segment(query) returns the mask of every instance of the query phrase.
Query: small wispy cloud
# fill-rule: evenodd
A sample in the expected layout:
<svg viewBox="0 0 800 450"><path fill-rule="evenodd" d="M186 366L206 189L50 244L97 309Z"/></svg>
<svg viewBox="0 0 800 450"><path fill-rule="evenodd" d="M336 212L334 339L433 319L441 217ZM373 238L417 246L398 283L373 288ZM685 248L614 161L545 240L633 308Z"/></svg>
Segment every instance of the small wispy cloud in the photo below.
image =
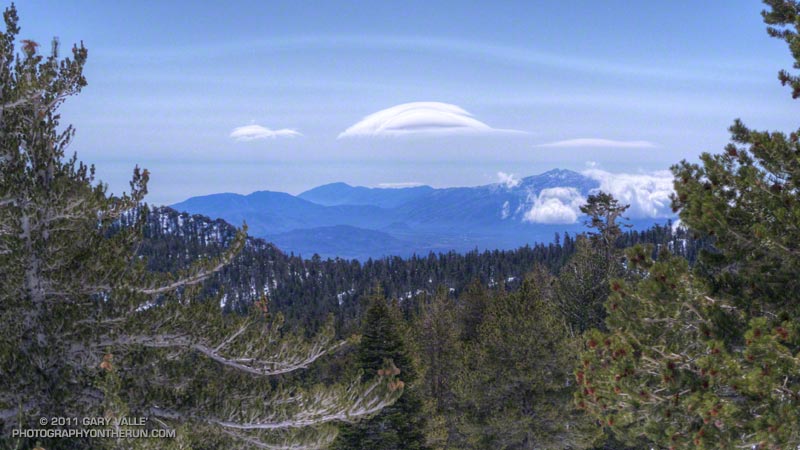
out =
<svg viewBox="0 0 800 450"><path fill-rule="evenodd" d="M398 136L426 134L471 134L510 133L524 133L514 130L496 129L474 118L470 113L458 106L452 104L437 102L412 102L394 106L369 115L339 134L338 138L359 137Z"/></svg>
<svg viewBox="0 0 800 450"><path fill-rule="evenodd" d="M235 140L241 142L265 139L273 139L279 137L297 137L303 135L294 129L283 129L273 130L260 125L252 124L251 125L241 126L233 129L229 136Z"/></svg>
<svg viewBox="0 0 800 450"><path fill-rule="evenodd" d="M516 178L514 174L509 174L501 171L497 173L497 175L499 180L499 184L504 185L506 188L511 189L518 186L521 181L517 178Z"/></svg>
<svg viewBox="0 0 800 450"><path fill-rule="evenodd" d="M425 184L418 182L390 182L388 183L381 183L376 186L379 188L392 189L396 189L422 186Z"/></svg>
<svg viewBox="0 0 800 450"><path fill-rule="evenodd" d="M564 140L541 144L535 147L560 148L644 148L653 148L657 147L653 142L642 140L633 140L629 141L621 140L615 140L599 138L581 138L575 139Z"/></svg>

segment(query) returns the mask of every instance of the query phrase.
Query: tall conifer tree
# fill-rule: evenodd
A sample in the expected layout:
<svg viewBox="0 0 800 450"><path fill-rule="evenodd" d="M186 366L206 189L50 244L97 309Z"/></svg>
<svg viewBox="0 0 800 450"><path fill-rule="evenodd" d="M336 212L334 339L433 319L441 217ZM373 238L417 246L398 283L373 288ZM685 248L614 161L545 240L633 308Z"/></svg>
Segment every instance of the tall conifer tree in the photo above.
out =
<svg viewBox="0 0 800 450"><path fill-rule="evenodd" d="M357 353L358 364L363 371L364 382L369 382L391 370L403 380L389 383L391 389L404 388L404 393L396 402L371 419L343 426L333 448L343 450L370 450L375 449L398 450L425 450L429 448L426 442L426 418L424 412L424 404L418 383L418 375L401 322L402 318L397 305L390 305L382 295L375 295L371 299L363 320L362 334Z"/></svg>

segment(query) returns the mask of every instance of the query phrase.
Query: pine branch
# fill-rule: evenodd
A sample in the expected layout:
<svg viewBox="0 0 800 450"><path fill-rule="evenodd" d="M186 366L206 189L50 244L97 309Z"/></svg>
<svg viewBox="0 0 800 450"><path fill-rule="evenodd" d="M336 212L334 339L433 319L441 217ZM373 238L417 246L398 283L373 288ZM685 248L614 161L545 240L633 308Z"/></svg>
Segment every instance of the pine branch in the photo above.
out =
<svg viewBox="0 0 800 450"><path fill-rule="evenodd" d="M329 345L329 339L324 338L316 340L307 352L300 354L286 354L286 345L282 345L280 351L274 353L275 358L271 360L248 357L244 355L238 357L226 356L219 351L233 340L233 335L214 348L206 343L195 342L187 335L162 335L127 336L111 340L101 341L96 347L103 348L117 346L141 346L149 348L176 348L196 351L225 366L248 373L261 376L274 376L306 368L319 358L340 348L348 342L342 341ZM241 334L243 330L236 332Z"/></svg>
<svg viewBox="0 0 800 450"><path fill-rule="evenodd" d="M209 268L202 268L203 264L198 264L198 266L189 270L190 274L168 284L159 287L149 288L133 288L132 291L139 294L148 295L157 295L175 291L182 288L198 284L204 281L226 267L239 252L244 245L246 237L246 228L244 226L228 250L223 256L219 258L216 264Z"/></svg>
<svg viewBox="0 0 800 450"><path fill-rule="evenodd" d="M276 421L273 416L248 422L240 422L229 420L209 420L209 422L226 428L238 430L277 430L317 426L335 421L352 423L363 417L372 415L391 405L399 397L402 387L392 391L394 395L388 397L379 392L387 383L387 377L376 377L365 386L355 383L351 384L343 395L333 392L320 392L291 417ZM343 396L346 405L342 404Z"/></svg>
<svg viewBox="0 0 800 450"><path fill-rule="evenodd" d="M28 94L28 96L25 96L13 101L0 105L0 114L4 114L5 110L14 108L30 103L44 95L46 91L44 89L40 89Z"/></svg>
<svg viewBox="0 0 800 450"><path fill-rule="evenodd" d="M214 274L218 272L228 265L229 261L222 261L210 269L199 272L189 277L181 279L166 285L155 288L135 289L133 291L140 294L149 295L156 295L174 291L184 287L195 285L204 281Z"/></svg>
<svg viewBox="0 0 800 450"><path fill-rule="evenodd" d="M332 429L320 436L316 436L316 439L307 439L300 442L296 442L289 439L284 440L278 443L270 443L252 436L249 436L241 432L236 432L229 430L223 430L223 432L238 441L246 443L260 449L273 450L302 450L326 448L332 444L336 437L337 433L335 429Z"/></svg>

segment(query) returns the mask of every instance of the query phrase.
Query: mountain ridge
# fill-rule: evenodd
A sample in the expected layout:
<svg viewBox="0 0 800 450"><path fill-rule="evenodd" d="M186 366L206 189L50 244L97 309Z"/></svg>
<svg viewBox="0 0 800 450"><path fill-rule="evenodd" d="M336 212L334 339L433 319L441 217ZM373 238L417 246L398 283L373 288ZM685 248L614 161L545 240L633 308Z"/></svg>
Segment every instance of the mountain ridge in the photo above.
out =
<svg viewBox="0 0 800 450"><path fill-rule="evenodd" d="M388 208L396 207L405 202L428 193L435 189L427 185L399 188L389 188L354 186L341 182L337 182L318 186L298 194L297 197L325 206L333 206L345 204L354 205L370 205Z"/></svg>
<svg viewBox="0 0 800 450"><path fill-rule="evenodd" d="M247 222L251 235L268 239L285 251L307 255L311 252L327 257L344 257L362 260L387 256L407 256L435 251L457 251L510 249L538 242L551 242L556 232L580 233L586 230L583 221L578 219L579 210L566 218L551 214L532 215L534 209L570 208L600 187L598 181L580 173L564 169L553 169L543 173L519 179L510 178L504 182L470 187L433 188L429 185L399 188L371 188L339 182L318 186L295 196L283 192L257 191L246 195L225 193L190 198L171 207L177 210L223 219L232 224ZM634 224L638 227L653 225L658 219L643 219Z"/></svg>

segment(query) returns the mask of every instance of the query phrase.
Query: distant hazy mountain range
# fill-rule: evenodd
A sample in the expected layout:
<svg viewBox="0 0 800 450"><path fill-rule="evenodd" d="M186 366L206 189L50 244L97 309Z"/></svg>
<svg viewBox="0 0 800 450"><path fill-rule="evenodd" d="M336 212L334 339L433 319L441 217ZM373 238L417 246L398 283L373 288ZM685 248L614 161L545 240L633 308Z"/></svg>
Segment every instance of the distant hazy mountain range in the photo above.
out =
<svg viewBox="0 0 800 450"><path fill-rule="evenodd" d="M599 187L598 181L573 171L557 169L511 182L480 186L438 189L427 186L403 188L376 188L354 187L341 182L320 186L295 196L282 192L260 191L247 195L227 193L195 197L171 206L177 210L222 219L234 225L246 222L251 235L268 239L285 251L309 257L315 253L321 256L363 259L392 255L403 256L453 250L460 251L515 248L531 243L552 241L556 232L580 233L585 229L580 218L574 223L543 223L530 214L532 208L541 206L542 190L546 193L565 191L574 197L584 197ZM662 220L639 220L632 222L636 228L649 226Z"/></svg>

